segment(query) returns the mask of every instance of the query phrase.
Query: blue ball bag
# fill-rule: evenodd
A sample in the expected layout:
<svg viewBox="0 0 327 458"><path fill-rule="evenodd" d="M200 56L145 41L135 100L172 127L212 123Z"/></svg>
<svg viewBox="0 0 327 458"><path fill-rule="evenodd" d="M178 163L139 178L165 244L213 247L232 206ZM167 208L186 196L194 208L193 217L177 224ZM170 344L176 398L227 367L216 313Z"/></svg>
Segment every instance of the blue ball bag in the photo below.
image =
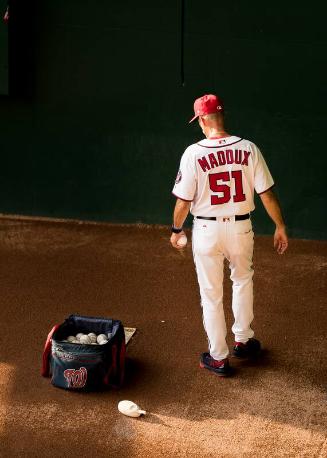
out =
<svg viewBox="0 0 327 458"><path fill-rule="evenodd" d="M76 315L70 315L62 324L54 326L48 336L43 353L42 376L51 377L51 382L54 386L70 390L87 391L94 391L103 390L109 387L119 387L123 383L124 375L126 346L124 328L121 321L99 317L92 317ZM75 335L79 333L87 334L92 332L96 334L105 334L108 338L108 342L102 345L76 344L64 341L70 335Z"/></svg>

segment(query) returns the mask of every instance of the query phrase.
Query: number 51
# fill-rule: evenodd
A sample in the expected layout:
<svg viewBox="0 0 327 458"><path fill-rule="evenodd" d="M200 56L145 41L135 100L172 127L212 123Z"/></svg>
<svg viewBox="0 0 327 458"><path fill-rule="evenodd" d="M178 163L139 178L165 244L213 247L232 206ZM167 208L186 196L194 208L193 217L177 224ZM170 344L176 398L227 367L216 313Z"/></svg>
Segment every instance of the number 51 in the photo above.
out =
<svg viewBox="0 0 327 458"><path fill-rule="evenodd" d="M230 182L233 178L235 182L235 194L233 197L233 202L241 202L246 200L246 197L243 191L242 175L242 171L238 169L238 171L214 173L209 175L209 183L211 191L218 193L222 193L222 196L212 195L211 198L211 205L217 205L226 203L230 201L231 197L231 189L229 185L225 184L218 184L219 181L224 182Z"/></svg>

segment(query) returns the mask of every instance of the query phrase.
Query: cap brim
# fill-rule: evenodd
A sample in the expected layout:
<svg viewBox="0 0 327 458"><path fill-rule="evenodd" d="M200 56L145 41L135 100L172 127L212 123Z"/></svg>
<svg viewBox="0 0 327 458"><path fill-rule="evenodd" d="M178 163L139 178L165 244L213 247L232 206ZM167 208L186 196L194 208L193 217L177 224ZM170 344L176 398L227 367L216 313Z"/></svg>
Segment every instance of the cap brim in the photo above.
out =
<svg viewBox="0 0 327 458"><path fill-rule="evenodd" d="M189 122L190 124L192 122L199 117L199 115L195 115Z"/></svg>

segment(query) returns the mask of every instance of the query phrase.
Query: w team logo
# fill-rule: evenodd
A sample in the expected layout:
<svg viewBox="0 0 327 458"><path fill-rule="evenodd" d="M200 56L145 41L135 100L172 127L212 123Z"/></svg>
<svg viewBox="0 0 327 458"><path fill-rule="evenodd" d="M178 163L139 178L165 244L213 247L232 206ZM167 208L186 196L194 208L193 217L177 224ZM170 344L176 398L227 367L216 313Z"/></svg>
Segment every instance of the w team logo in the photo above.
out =
<svg viewBox="0 0 327 458"><path fill-rule="evenodd" d="M181 183L180 182L182 178L182 174L181 170L179 170L177 175L176 177L175 184Z"/></svg>
<svg viewBox="0 0 327 458"><path fill-rule="evenodd" d="M84 366L79 369L66 369L64 372L64 376L68 383L68 387L71 388L82 388L86 385L87 377L87 370Z"/></svg>

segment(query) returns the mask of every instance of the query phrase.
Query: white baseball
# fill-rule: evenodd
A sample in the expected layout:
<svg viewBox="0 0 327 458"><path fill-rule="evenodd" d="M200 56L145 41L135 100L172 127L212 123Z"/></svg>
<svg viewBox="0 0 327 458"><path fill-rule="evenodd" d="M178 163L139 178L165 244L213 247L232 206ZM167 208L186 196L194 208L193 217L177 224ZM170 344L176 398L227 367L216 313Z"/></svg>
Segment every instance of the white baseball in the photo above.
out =
<svg viewBox="0 0 327 458"><path fill-rule="evenodd" d="M80 340L80 338L85 334L81 333L78 333L75 338L76 340Z"/></svg>
<svg viewBox="0 0 327 458"><path fill-rule="evenodd" d="M108 343L108 342L109 341L104 339L100 341L99 344L100 345L102 345Z"/></svg>
<svg viewBox="0 0 327 458"><path fill-rule="evenodd" d="M83 335L79 338L81 339L79 340L81 344L91 344L91 340L89 336L87 335Z"/></svg>
<svg viewBox="0 0 327 458"><path fill-rule="evenodd" d="M97 336L97 342L100 344L102 340L107 340L107 336L105 334L101 334Z"/></svg>
<svg viewBox="0 0 327 458"><path fill-rule="evenodd" d="M95 343L97 339L97 338L96 334L91 332L91 333L88 334L89 339L90 337L91 343Z"/></svg>
<svg viewBox="0 0 327 458"><path fill-rule="evenodd" d="M187 243L187 237L184 235L182 235L177 241L177 245L181 247L185 247Z"/></svg>
<svg viewBox="0 0 327 458"><path fill-rule="evenodd" d="M68 342L74 342L72 341L76 340L75 336L68 336L67 339Z"/></svg>

